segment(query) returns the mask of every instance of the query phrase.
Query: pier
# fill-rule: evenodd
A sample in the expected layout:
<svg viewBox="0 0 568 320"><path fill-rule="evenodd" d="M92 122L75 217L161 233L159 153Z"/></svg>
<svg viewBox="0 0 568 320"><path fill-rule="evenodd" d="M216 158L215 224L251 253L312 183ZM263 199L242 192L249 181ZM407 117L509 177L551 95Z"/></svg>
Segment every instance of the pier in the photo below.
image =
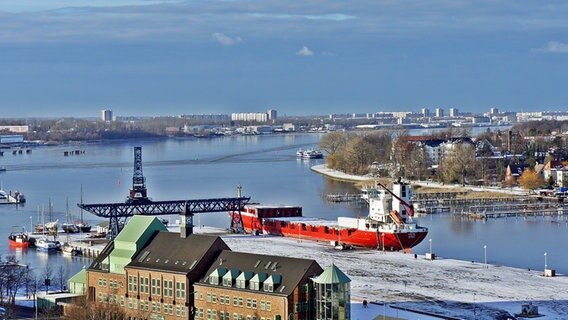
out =
<svg viewBox="0 0 568 320"><path fill-rule="evenodd" d="M460 215L473 219L486 219L491 218L514 217L522 216L526 217L531 216L563 216L568 213L568 205L557 203L553 203L543 202L543 203L507 204L503 203L499 204L472 206L466 211L462 211Z"/></svg>
<svg viewBox="0 0 568 320"><path fill-rule="evenodd" d="M339 203L342 202L364 202L366 201L362 198L362 194L356 193L358 194L349 194L345 193L347 194L327 194L325 199L329 202Z"/></svg>

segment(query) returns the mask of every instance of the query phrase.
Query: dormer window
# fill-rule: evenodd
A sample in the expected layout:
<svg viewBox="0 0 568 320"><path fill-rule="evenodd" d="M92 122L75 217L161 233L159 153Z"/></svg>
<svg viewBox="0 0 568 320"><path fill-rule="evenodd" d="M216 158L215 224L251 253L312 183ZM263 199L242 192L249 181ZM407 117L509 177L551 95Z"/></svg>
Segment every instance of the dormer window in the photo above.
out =
<svg viewBox="0 0 568 320"><path fill-rule="evenodd" d="M267 278L263 285L263 290L266 292L274 292L274 291L281 283L282 278L281 275L273 274Z"/></svg>
<svg viewBox="0 0 568 320"><path fill-rule="evenodd" d="M232 285L232 279L230 278L223 278L223 286L231 287Z"/></svg>
<svg viewBox="0 0 568 320"><path fill-rule="evenodd" d="M254 290L261 290L261 288L264 289L263 284L264 282L268 277L267 273L261 272L257 274L256 274L250 279L249 284L249 289Z"/></svg>
<svg viewBox="0 0 568 320"><path fill-rule="evenodd" d="M216 269L209 275L207 283L214 285L219 285L220 283L220 279L226 274L228 270L227 269L223 267L220 267Z"/></svg>

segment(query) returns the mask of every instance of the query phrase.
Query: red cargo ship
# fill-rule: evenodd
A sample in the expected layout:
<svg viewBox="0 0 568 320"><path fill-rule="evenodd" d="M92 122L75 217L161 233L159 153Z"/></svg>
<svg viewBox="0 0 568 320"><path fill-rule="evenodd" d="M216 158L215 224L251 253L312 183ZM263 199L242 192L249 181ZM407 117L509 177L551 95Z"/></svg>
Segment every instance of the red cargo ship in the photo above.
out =
<svg viewBox="0 0 568 320"><path fill-rule="evenodd" d="M245 232L254 233L259 233L319 241L329 241L342 247L348 245L393 251L408 250L417 245L427 236L428 229L410 221L413 215L413 207L408 203L411 193L410 185L399 182L394 183L392 191L379 184L382 189L370 189L363 193L369 204L369 215L365 218L339 217L337 221L333 221L316 218L302 217L302 207L292 206L247 205L242 212L231 212L232 218L237 221L241 219Z"/></svg>

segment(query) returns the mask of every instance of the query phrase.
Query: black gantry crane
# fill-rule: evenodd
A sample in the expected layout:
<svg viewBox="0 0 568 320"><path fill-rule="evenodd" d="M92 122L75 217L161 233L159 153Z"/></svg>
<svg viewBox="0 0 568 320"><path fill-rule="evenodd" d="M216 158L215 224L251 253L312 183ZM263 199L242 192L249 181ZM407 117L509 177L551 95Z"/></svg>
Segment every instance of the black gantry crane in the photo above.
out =
<svg viewBox="0 0 568 320"><path fill-rule="evenodd" d="M142 168L141 147L135 147L134 152L134 162L133 185L126 202L120 203L85 204L81 203L77 206L97 216L109 219L109 228L111 237L115 237L119 233L127 218L136 215L166 215L177 214L186 216L187 221L191 221L195 213L221 212L228 211L236 212L239 214L231 214L231 231L236 232L243 232L242 218L240 212L246 204L250 201L250 197L242 197L240 185L238 188L238 193L237 197L231 198L220 198L187 200L155 201L150 200L147 196L147 191L145 183L145 179L142 173Z"/></svg>
<svg viewBox="0 0 568 320"><path fill-rule="evenodd" d="M129 193L128 202L143 202L148 200L145 179L143 175L142 166L142 147L138 146L134 148L134 158L133 181L132 188Z"/></svg>

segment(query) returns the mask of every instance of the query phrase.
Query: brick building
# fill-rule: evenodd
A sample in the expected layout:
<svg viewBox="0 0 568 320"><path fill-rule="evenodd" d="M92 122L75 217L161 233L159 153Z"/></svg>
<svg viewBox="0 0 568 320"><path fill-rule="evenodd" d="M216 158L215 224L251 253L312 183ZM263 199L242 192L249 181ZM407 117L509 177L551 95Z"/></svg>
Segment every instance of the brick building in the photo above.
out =
<svg viewBox="0 0 568 320"><path fill-rule="evenodd" d="M193 319L193 283L202 278L207 270L222 250L229 248L218 236L194 235L185 235L181 238L179 233L170 233L159 220L153 217L134 216L116 238L108 244L87 270L87 301L91 302L115 304L121 307L131 318L142 319Z"/></svg>
<svg viewBox="0 0 568 320"><path fill-rule="evenodd" d="M182 222L179 233L168 232L165 226L155 217L134 216L114 240L110 242L88 268L72 278L83 279L73 282L73 288L86 288L86 298L89 303L116 305L128 315L128 319L157 320L187 319L230 320L287 320L316 319L316 300L318 302L316 286L321 286L316 280L324 272L315 260L302 259L237 252L232 252L220 237L192 234L191 222ZM338 311L344 315L338 319L349 319L349 308L344 307Z"/></svg>
<svg viewBox="0 0 568 320"><path fill-rule="evenodd" d="M316 261L312 260L226 251L222 252L206 273L203 280L194 284L195 292L195 303L196 319L243 320L270 320L315 319L314 294L312 278L322 273L322 269Z"/></svg>

